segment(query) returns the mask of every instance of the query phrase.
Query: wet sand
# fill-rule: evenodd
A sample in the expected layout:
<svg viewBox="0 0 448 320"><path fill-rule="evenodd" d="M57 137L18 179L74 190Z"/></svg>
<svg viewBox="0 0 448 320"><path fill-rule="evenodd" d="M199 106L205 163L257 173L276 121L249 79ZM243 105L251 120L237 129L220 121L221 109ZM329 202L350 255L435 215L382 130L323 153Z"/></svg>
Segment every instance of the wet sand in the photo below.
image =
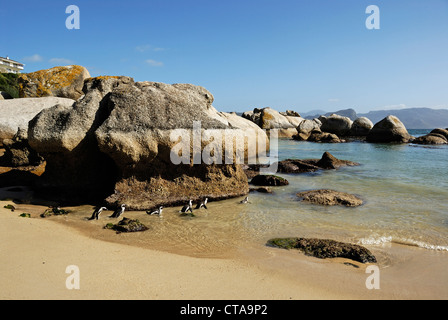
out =
<svg viewBox="0 0 448 320"><path fill-rule="evenodd" d="M144 220L152 228L147 232L131 234L120 234L101 228L108 222L107 217L112 212L106 212L100 221L87 221L93 207L85 206L69 208L73 212L67 216L55 216L43 219L37 216L47 208L39 205L17 204L14 212L3 207L11 201L0 201L0 249L3 259L0 269L0 299L153 299L174 300L221 299L225 300L260 299L286 300L293 299L448 299L447 253L400 245L367 246L378 259L380 274L380 290L370 290L366 288L366 281L370 274L366 274L366 266L346 259L322 260L305 256L298 252L266 247L260 239L252 241L209 241L212 233L219 237L221 230L212 224L210 234L201 232L200 218L185 228L190 221L179 219L175 208L169 208L163 219L146 216L141 212L129 212L125 216ZM69 290L66 286L66 267L74 264L80 269L80 290ZM31 213L31 218L18 217L23 212ZM238 229L236 216L231 229Z"/></svg>

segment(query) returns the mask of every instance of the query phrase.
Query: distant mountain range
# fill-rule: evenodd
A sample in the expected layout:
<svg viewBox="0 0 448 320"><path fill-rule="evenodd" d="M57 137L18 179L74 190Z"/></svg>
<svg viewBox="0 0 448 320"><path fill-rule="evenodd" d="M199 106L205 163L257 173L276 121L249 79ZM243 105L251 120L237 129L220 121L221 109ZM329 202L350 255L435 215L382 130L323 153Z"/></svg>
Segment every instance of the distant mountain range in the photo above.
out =
<svg viewBox="0 0 448 320"><path fill-rule="evenodd" d="M415 108L409 108L405 109L372 111L365 113L358 113L353 109L347 109L334 112L328 112L317 110L301 114L303 118L312 119L323 115L328 116L334 113L339 115L348 117L353 120L359 117L367 117L375 124L389 115L393 115L399 118L408 129L425 129L444 128L448 128L448 109Z"/></svg>

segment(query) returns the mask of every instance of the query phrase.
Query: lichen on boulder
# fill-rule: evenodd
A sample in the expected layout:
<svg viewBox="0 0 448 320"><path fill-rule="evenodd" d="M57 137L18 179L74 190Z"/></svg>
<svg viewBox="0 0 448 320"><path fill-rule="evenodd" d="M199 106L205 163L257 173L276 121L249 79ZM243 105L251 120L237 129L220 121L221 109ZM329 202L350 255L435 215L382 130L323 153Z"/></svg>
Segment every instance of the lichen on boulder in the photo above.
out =
<svg viewBox="0 0 448 320"><path fill-rule="evenodd" d="M20 75L18 80L19 86L19 95L21 98L40 97L45 97L50 96L68 98L76 100L80 98L83 94L82 90L85 80L91 77L87 69L81 66L71 65L72 66L56 67L49 69L36 71L36 72Z"/></svg>

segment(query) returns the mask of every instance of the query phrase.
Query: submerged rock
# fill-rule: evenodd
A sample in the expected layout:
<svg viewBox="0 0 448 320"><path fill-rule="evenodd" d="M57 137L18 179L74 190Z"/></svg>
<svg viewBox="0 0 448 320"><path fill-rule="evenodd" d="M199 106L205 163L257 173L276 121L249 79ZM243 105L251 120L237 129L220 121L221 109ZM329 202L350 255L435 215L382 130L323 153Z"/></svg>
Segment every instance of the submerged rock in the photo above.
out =
<svg viewBox="0 0 448 320"><path fill-rule="evenodd" d="M341 167L350 166L357 166L360 164L358 163L346 160L342 160L338 159L332 155L328 152L325 152L321 159L288 159L277 162L278 167L277 172L282 173L286 173L290 174L293 173L297 174L315 172L321 170L337 169ZM248 178L252 178L259 174L260 168L264 168L268 166L262 165L246 165L244 168L246 174Z"/></svg>
<svg viewBox="0 0 448 320"><path fill-rule="evenodd" d="M326 239L302 238L276 238L268 241L266 245L278 248L289 249L297 249L301 251L306 255L322 259L331 258L344 258L349 259L363 263L376 263L377 261L376 257L366 248L358 245L340 242L333 240Z"/></svg>
<svg viewBox="0 0 448 320"><path fill-rule="evenodd" d="M258 186L282 186L289 185L289 182L284 178L278 176L272 175L258 175L251 179L251 184Z"/></svg>
<svg viewBox="0 0 448 320"><path fill-rule="evenodd" d="M149 228L136 219L134 220L127 218L123 218L121 221L116 224L109 223L103 228L107 229L111 229L117 231L117 233L121 233L140 232L148 230L149 230Z"/></svg>
<svg viewBox="0 0 448 320"><path fill-rule="evenodd" d="M297 193L297 196L302 199L302 201L314 204L325 205L329 206L340 205L350 207L355 207L363 204L363 200L354 195L342 192L331 190L323 189L321 190L316 190L308 191Z"/></svg>

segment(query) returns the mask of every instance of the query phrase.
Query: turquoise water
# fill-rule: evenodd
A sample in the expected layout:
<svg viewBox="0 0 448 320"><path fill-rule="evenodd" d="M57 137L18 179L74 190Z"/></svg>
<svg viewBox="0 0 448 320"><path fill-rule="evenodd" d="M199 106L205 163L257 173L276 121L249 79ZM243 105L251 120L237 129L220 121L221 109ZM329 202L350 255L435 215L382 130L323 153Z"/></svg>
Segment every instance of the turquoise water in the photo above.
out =
<svg viewBox="0 0 448 320"><path fill-rule="evenodd" d="M243 220L253 233L265 238L271 236L315 236L330 237L365 244L399 243L436 250L448 251L448 181L447 177L448 161L448 146L424 146L408 144L397 145L389 144L373 144L358 142L335 144L325 144L284 140L279 140L279 159L296 158L302 159L320 158L326 150L338 158L358 162L360 166L300 175L280 174L290 182L289 186L276 188L273 195L251 193L252 207L245 209ZM364 206L354 208L316 206L299 202L295 194L301 191L323 188L356 194L364 200ZM410 134L419 135L410 130ZM422 135L427 132L417 132Z"/></svg>

